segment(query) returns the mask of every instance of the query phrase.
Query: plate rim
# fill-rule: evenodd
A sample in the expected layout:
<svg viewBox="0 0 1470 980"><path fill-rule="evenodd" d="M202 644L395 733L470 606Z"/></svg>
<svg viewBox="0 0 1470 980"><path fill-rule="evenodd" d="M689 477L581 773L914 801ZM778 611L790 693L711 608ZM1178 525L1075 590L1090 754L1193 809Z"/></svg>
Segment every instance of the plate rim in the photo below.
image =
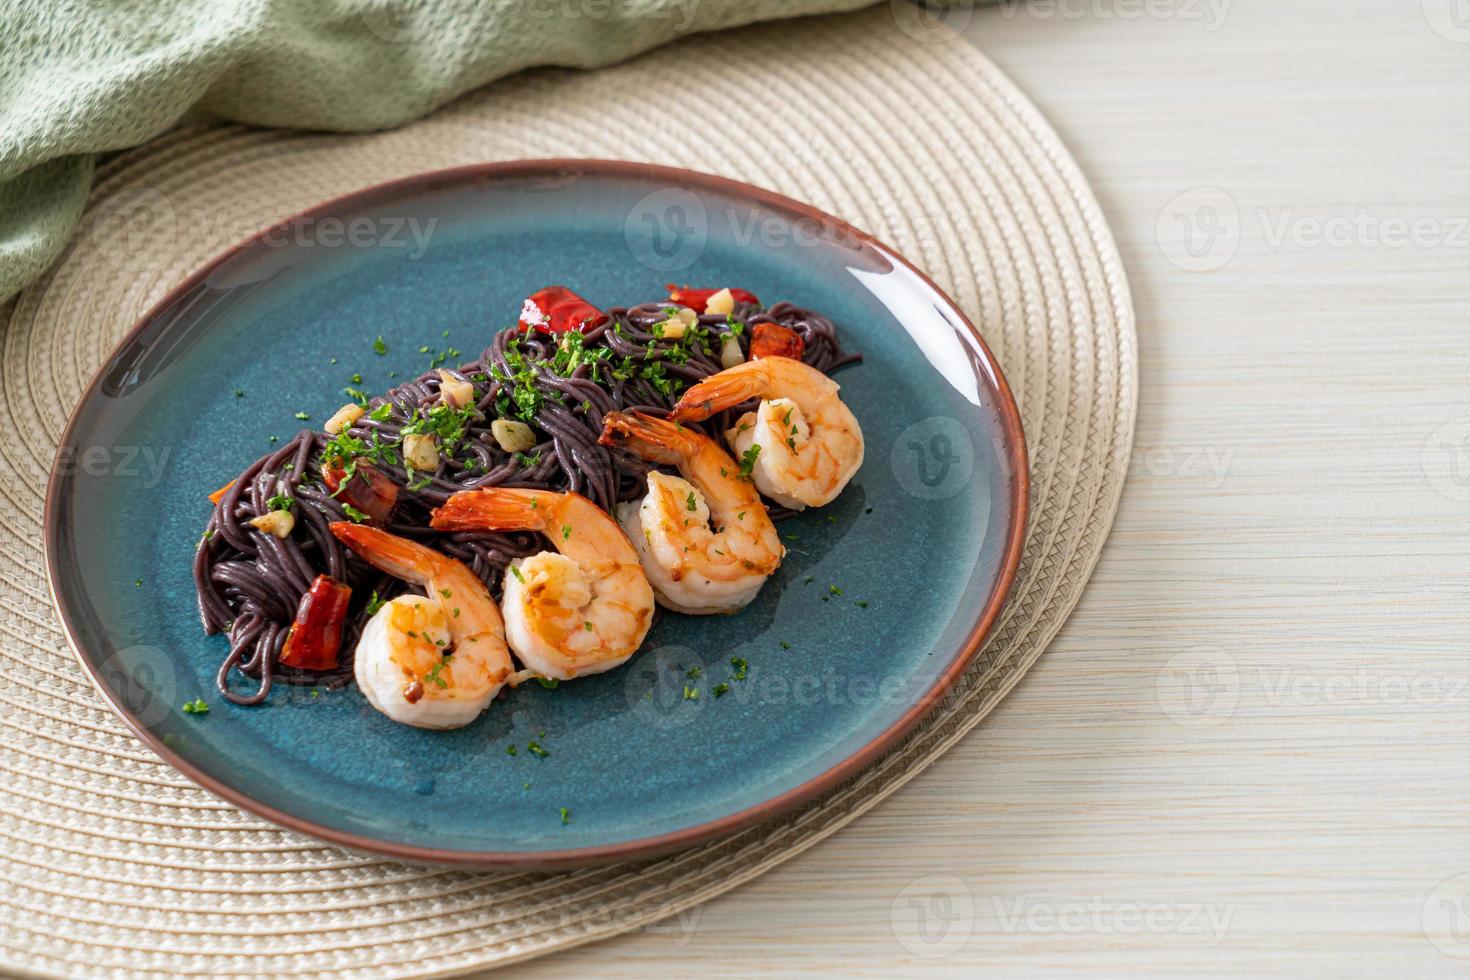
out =
<svg viewBox="0 0 1470 980"><path fill-rule="evenodd" d="M45 494L42 535L48 591L69 648L106 704L151 751L202 789L280 827L338 846L408 862L490 870L554 870L654 857L680 851L762 823L814 799L867 767L906 735L954 685L980 649L1008 601L1018 571L1028 523L1029 485L1028 450L1018 408L1002 369L981 333L956 302L920 268L876 237L809 204L750 183L700 171L643 162L597 158L534 158L476 163L421 172L377 182L319 202L283 218L219 252L172 287L127 330L101 362L70 411L53 456ZM323 825L259 801L190 763L142 724L101 679L99 666L80 644L61 592L57 511L64 474L60 457L73 438L84 407L95 398L111 363L149 327L156 317L225 263L304 219L322 216L345 204L368 205L374 197L432 188L435 184L518 177L566 176L573 174L653 180L684 189L717 192L815 220L844 238L879 250L936 292L978 345L979 361L992 380L1010 469L1011 518L996 588L948 665L908 710L855 751L799 785L740 810L678 830L622 842L535 852L440 849L391 841Z"/></svg>

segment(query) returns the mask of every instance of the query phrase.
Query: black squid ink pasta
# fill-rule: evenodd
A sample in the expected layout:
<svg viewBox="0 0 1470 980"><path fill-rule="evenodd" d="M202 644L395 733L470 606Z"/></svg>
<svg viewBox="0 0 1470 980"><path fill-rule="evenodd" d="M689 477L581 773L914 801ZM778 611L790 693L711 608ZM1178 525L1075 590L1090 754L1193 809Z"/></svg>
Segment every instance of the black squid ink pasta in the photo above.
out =
<svg viewBox="0 0 1470 980"><path fill-rule="evenodd" d="M543 549L538 535L524 532L440 532L429 528L429 513L457 491L498 485L581 493L604 509L642 496L649 463L598 444L605 414L626 409L665 416L688 386L723 369L726 357L748 358L752 334L762 323L783 328L800 339L802 361L828 374L861 358L842 349L834 323L820 314L785 302L766 307L736 300L730 314L703 313L687 318L682 337L667 336L662 328L679 304L667 300L596 312L597 325L553 334L514 325L497 332L479 358L454 368L435 368L374 398L353 391L362 413L338 433L304 429L254 462L219 493L196 551L193 573L204 631L228 634L229 650L216 677L220 694L239 705L263 703L275 683L341 686L352 681L352 650L375 608L408 587L354 555L328 530L331 522L367 520L461 560L496 594L509 561ZM320 575L350 588L335 667L310 670L282 662L282 653L300 605ZM431 435L440 452L434 469L415 469L405 449L414 435ZM497 422L515 426L528 447L510 452L496 436ZM718 439L744 405L696 425ZM283 538L260 527L288 514L289 530ZM367 503L390 498L389 505L370 513Z"/></svg>

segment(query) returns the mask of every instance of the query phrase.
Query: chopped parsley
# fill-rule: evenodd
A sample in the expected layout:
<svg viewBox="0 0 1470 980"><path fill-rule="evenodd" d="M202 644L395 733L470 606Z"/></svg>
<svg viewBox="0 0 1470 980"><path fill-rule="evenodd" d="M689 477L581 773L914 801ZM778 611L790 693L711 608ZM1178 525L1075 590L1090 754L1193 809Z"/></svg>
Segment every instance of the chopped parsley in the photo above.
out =
<svg viewBox="0 0 1470 980"><path fill-rule="evenodd" d="M309 413L302 411L298 411L293 414L295 418L302 421L308 421L310 417Z"/></svg>
<svg viewBox="0 0 1470 980"><path fill-rule="evenodd" d="M786 641L780 641L780 645L783 650L787 650L791 649L791 644Z"/></svg>
<svg viewBox="0 0 1470 980"><path fill-rule="evenodd" d="M506 749L506 754L510 756L516 756L518 752L518 747L514 744L509 744Z"/></svg>
<svg viewBox="0 0 1470 980"><path fill-rule="evenodd" d="M383 337L380 335L373 341L372 348L377 355L381 356L386 354L388 349Z"/></svg>
<svg viewBox="0 0 1470 980"><path fill-rule="evenodd" d="M509 569L513 576L520 582L524 583L525 579L517 566L511 565Z"/></svg>
<svg viewBox="0 0 1470 980"><path fill-rule="evenodd" d="M267 503L268 509L272 511L289 511L292 507L294 503L294 499L290 496L283 494L278 494L268 498Z"/></svg>
<svg viewBox="0 0 1470 980"><path fill-rule="evenodd" d="M548 757L550 753L545 749L536 741L529 741L526 749L539 758L544 758Z"/></svg>
<svg viewBox="0 0 1470 980"><path fill-rule="evenodd" d="M696 666L689 669L686 673L686 677L691 680L698 680L702 674L702 667Z"/></svg>
<svg viewBox="0 0 1470 980"><path fill-rule="evenodd" d="M559 684L559 679L555 678L550 678L542 676L537 676L536 680L543 688L550 689L556 688Z"/></svg>
<svg viewBox="0 0 1470 980"><path fill-rule="evenodd" d="M195 699L184 703L182 707L183 712L187 714L208 714L210 709L208 703L201 699Z"/></svg>
<svg viewBox="0 0 1470 980"><path fill-rule="evenodd" d="M829 587L829 593L833 596L843 596L843 589L832 583Z"/></svg>
<svg viewBox="0 0 1470 980"><path fill-rule="evenodd" d="M717 699L727 693L730 689L729 684L722 682L712 687L712 694Z"/></svg>
<svg viewBox="0 0 1470 980"><path fill-rule="evenodd" d="M375 615L381 608L385 601L380 598L378 591L374 589L371 594L370 599L365 611L368 616Z"/></svg>
<svg viewBox="0 0 1470 980"><path fill-rule="evenodd" d="M683 689L683 698L686 700L698 700L699 694L699 690L685 685Z"/></svg>
<svg viewBox="0 0 1470 980"><path fill-rule="evenodd" d="M569 540L572 532L572 527L569 525L563 525L561 530L563 540Z"/></svg>
<svg viewBox="0 0 1470 980"><path fill-rule="evenodd" d="M448 688L448 681L439 675L442 669L452 663L453 654L446 656L440 661L425 675L424 680L437 686L443 689Z"/></svg>
<svg viewBox="0 0 1470 980"><path fill-rule="evenodd" d="M697 505L694 494L691 490L686 497L686 509L691 512L696 511Z"/></svg>
<svg viewBox="0 0 1470 980"><path fill-rule="evenodd" d="M742 681L746 679L748 672L748 663L745 658L737 657L733 657L730 662L735 671L732 675L732 679L738 681Z"/></svg>
<svg viewBox="0 0 1470 980"><path fill-rule="evenodd" d="M755 463L760 453L761 447L759 444L753 444L742 454L738 471L743 478L750 478Z"/></svg>
<svg viewBox="0 0 1470 980"><path fill-rule="evenodd" d="M434 436L446 455L452 455L464 440L470 424L476 417L476 409L472 404L458 410L442 403L435 406L426 414L421 414L415 409L410 421L400 429L403 435L416 434L426 434Z"/></svg>
<svg viewBox="0 0 1470 980"><path fill-rule="evenodd" d="M370 520L369 515L347 503L341 501L340 505L345 515L355 523L364 523Z"/></svg>
<svg viewBox="0 0 1470 980"><path fill-rule="evenodd" d="M559 812L562 825L568 824L570 820L572 812L570 808L564 806L559 808Z"/></svg>

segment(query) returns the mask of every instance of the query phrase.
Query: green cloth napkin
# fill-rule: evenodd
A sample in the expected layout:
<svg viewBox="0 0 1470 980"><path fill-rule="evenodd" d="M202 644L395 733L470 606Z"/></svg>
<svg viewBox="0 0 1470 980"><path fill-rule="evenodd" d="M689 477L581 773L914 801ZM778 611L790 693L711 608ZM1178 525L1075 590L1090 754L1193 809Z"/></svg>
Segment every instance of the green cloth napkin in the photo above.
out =
<svg viewBox="0 0 1470 980"><path fill-rule="evenodd" d="M873 0L61 0L0 0L0 304L42 273L59 254L81 215L91 183L96 153L138 145L196 114L263 126L361 132L399 125L491 80L533 65L597 68L685 35L764 19L854 9Z"/></svg>

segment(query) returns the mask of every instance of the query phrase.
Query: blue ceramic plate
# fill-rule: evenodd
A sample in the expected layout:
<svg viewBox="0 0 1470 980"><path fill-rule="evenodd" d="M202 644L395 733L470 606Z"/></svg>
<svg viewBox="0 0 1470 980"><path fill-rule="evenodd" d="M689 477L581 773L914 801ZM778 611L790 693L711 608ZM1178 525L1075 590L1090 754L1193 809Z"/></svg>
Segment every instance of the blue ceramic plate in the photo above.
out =
<svg viewBox="0 0 1470 980"><path fill-rule="evenodd" d="M1019 557L1025 522L1025 451L1016 408L992 356L952 302L906 261L859 231L797 202L720 178L639 164L565 160L486 165L413 177L329 202L235 248L184 282L127 336L85 393L64 436L48 492L46 547L51 588L72 644L102 693L152 749L205 788L277 823L333 842L406 859L491 867L553 867L661 853L741 828L809 799L854 773L899 738L958 677L1001 608ZM213 687L227 641L201 634L191 576L192 553L210 510L205 496L299 426L295 412L326 419L356 372L376 392L423 370L437 351L479 352L538 286L565 282L602 307L659 297L665 282L743 285L769 302L786 299L828 314L864 362L837 375L867 437L867 461L836 503L780 525L790 554L756 601L736 616L701 618L665 614L626 667L549 690L533 684L505 694L470 727L447 733L392 724L351 687L334 692L277 686L262 708L225 703ZM195 698L210 703L207 715L182 711Z"/></svg>

